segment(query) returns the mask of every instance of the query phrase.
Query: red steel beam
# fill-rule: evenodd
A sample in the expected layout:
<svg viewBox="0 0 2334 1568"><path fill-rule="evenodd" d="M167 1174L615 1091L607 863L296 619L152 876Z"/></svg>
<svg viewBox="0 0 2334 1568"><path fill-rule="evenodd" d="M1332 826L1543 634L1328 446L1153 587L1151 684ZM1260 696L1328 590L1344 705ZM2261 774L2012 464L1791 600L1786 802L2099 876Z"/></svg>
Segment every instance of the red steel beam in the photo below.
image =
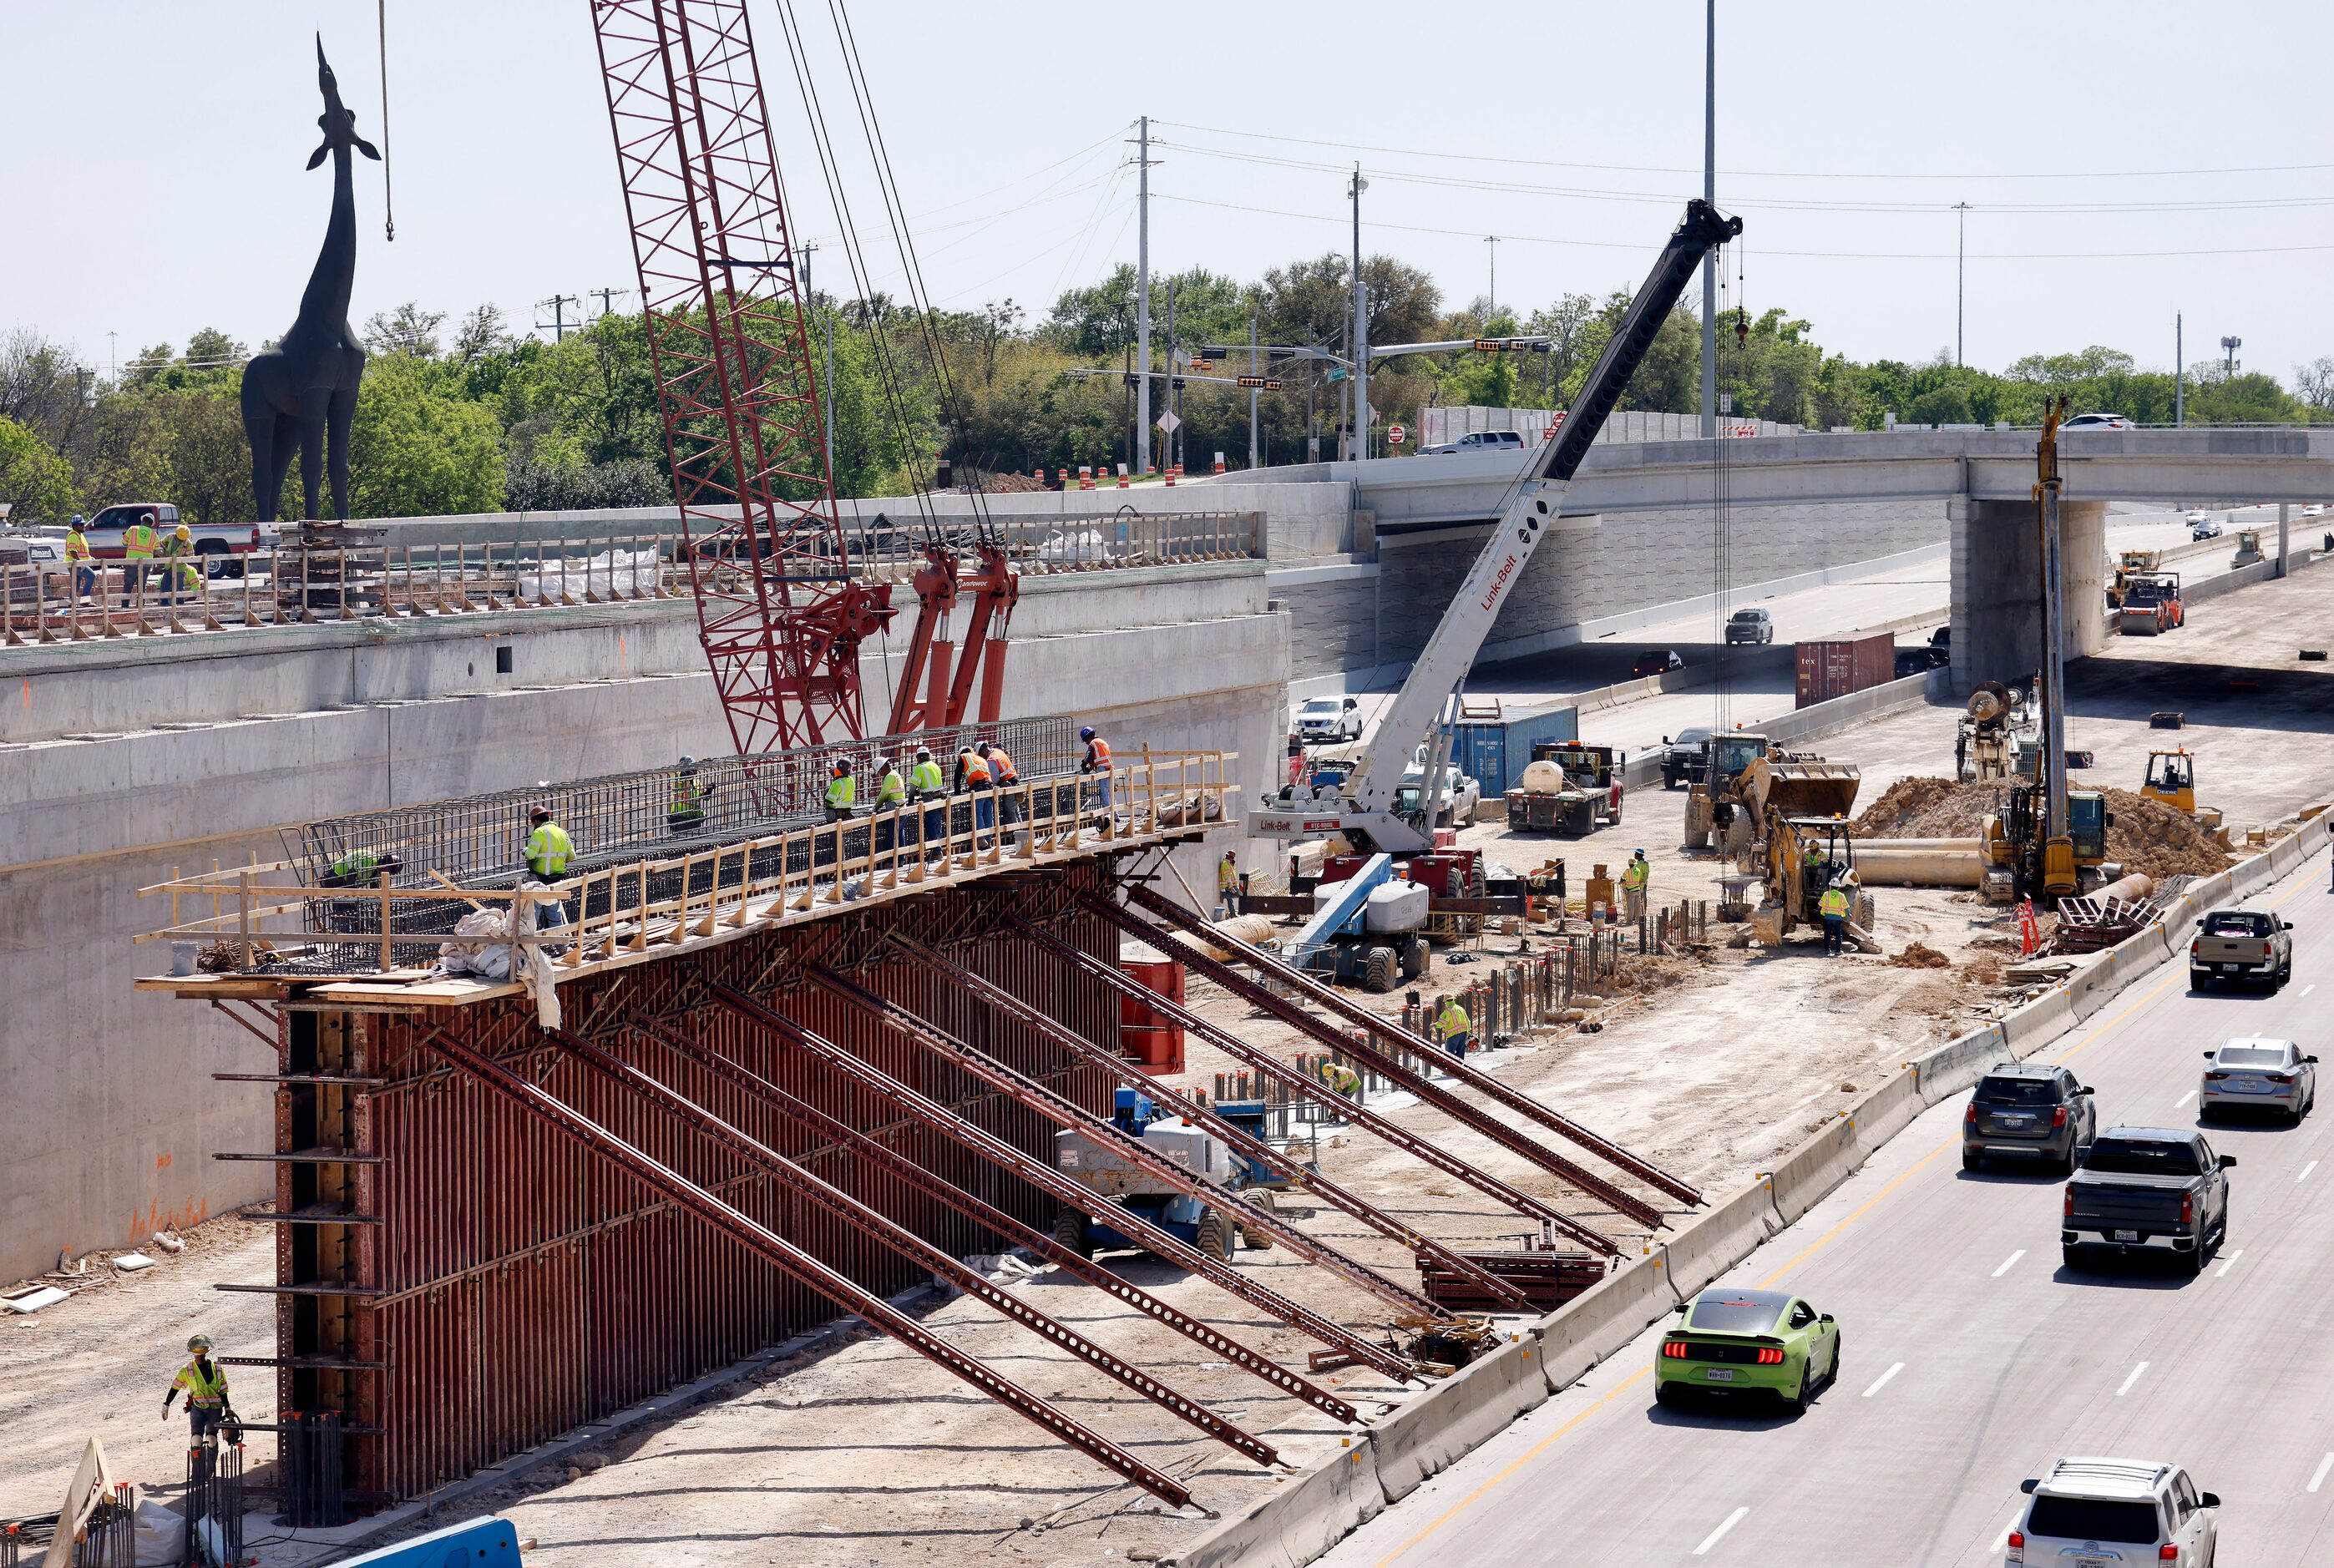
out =
<svg viewBox="0 0 2334 1568"><path fill-rule="evenodd" d="M944 1180L870 1135L796 1097L747 1069L658 1024L642 1021L634 1029L785 1117L811 1136L826 1138L930 1198L1061 1268L1065 1272L1181 1334L1212 1354L1345 1423L1361 1419L1353 1406L1068 1247L1007 1212Z"/></svg>
<svg viewBox="0 0 2334 1568"><path fill-rule="evenodd" d="M685 1127L777 1178L793 1191L843 1223L870 1236L948 1280L1015 1323L1124 1385L1198 1429L1268 1467L1278 1461L1276 1451L1244 1430L1003 1289L943 1249L736 1128L705 1107L671 1090L657 1079L564 1028L545 1032L587 1065L663 1111Z"/></svg>
<svg viewBox="0 0 2334 1568"><path fill-rule="evenodd" d="M1703 1200L1696 1188L1461 1060L1453 1057L1448 1066L1452 1074L1509 1110L1568 1140L1680 1202L1697 1207ZM1241 957L1264 973L1291 986L1323 1007L1385 1041L1404 1049L1416 1049L1426 1044L1343 996L1314 977L1272 955L1243 946ZM1191 934L1206 938L1210 928L1198 916L1143 887L1129 885L1129 898Z"/></svg>
<svg viewBox="0 0 2334 1568"><path fill-rule="evenodd" d="M1014 1016L1056 1044L1182 1115L1249 1158L1286 1172L1293 1181L1378 1233L1460 1275L1516 1309L1534 1311L1523 1293L1316 1172L1307 1172L1300 1161L1265 1144L1201 1101L1095 1044L1018 997L949 959L945 955L894 932L890 938L897 947L969 992ZM1449 1317L1447 1309L1431 1305L1426 1315Z"/></svg>
<svg viewBox="0 0 2334 1568"><path fill-rule="evenodd" d="M900 1034L1063 1127L1103 1140L1154 1179L1222 1211L1227 1217L1246 1214L1249 1222L1270 1234L1295 1255L1333 1272L1404 1313L1441 1318L1451 1314L1266 1210L1244 1204L1229 1189L1156 1152L1140 1139L1123 1133L1115 1125L973 1048L898 1005L867 991L833 971L814 965L805 971L812 981L839 997L872 1012Z"/></svg>
<svg viewBox="0 0 2334 1568"><path fill-rule="evenodd" d="M1463 1182L1515 1212L1561 1231L1606 1255L1618 1255L1621 1249L1615 1243L1488 1172L1482 1171L1359 1103L1348 1100L1311 1077L1110 965L1060 941L1053 933L1010 916L1006 926L1124 996L1169 1018L1265 1076L1283 1084L1297 1094L1334 1109L1341 1118L1440 1171Z"/></svg>
<svg viewBox="0 0 2334 1568"><path fill-rule="evenodd" d="M1068 1205L1124 1232L1152 1252L1199 1275L1285 1323L1399 1381L1408 1380L1412 1369L1404 1359L1241 1275L1230 1265L1186 1243L1004 1140L986 1132L903 1083L728 985L717 983L712 988L713 998L809 1053L857 1084Z"/></svg>
<svg viewBox="0 0 2334 1568"><path fill-rule="evenodd" d="M442 1026L424 1034L423 1041L488 1086L548 1121L673 1201L678 1207L748 1248L805 1286L871 1323L1104 1466L1178 1508L1190 1504L1191 1496L1182 1485L925 1329L919 1322L530 1082L516 1075Z"/></svg>
<svg viewBox="0 0 2334 1568"><path fill-rule="evenodd" d="M1100 899L1081 893L1075 896L1097 911L1104 911L1124 929L1183 962L1218 984L1335 1050L1346 1053L1494 1142L1577 1187L1580 1190L1650 1229L1662 1225L1661 1212L1650 1204L1519 1132L1365 1040L1351 1039L1299 1005L1183 940L1175 933ZM1399 1035L1407 1049L1431 1049L1423 1043Z"/></svg>

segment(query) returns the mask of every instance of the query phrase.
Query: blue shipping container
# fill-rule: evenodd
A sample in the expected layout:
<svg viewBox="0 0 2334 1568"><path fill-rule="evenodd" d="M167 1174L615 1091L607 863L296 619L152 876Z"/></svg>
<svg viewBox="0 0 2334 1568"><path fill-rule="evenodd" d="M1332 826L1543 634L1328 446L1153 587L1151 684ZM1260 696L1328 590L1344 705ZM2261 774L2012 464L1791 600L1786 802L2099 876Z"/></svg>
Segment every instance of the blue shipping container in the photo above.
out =
<svg viewBox="0 0 2334 1568"><path fill-rule="evenodd" d="M1495 720L1469 720L1459 723L1453 729L1452 760L1465 774L1478 780L1485 801L1493 801L1519 784L1535 743L1579 740L1577 708L1565 705L1519 713Z"/></svg>

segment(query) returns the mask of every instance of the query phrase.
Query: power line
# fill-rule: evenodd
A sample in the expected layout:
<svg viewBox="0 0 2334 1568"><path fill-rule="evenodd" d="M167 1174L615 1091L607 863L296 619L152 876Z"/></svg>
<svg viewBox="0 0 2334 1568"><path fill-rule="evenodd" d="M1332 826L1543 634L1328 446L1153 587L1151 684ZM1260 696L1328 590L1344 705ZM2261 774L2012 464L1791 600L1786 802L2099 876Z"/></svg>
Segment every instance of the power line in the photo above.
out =
<svg viewBox="0 0 2334 1568"><path fill-rule="evenodd" d="M536 303L536 308L551 308L554 313L554 321L550 322L535 322L535 330L554 330L555 341L563 341L565 331L581 329L581 320L570 321L564 314L565 308L572 305L580 309L580 301L577 297L555 293L551 298Z"/></svg>

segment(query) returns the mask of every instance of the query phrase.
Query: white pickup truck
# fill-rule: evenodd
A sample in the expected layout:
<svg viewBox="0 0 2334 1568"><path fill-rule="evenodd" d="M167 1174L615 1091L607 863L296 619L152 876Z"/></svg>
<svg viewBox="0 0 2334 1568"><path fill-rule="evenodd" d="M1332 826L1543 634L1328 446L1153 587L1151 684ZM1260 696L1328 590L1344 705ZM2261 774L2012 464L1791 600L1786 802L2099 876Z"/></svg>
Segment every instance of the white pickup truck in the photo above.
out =
<svg viewBox="0 0 2334 1568"><path fill-rule="evenodd" d="M106 506L85 523L82 533L93 556L100 560L124 560L124 534L142 514L159 536L168 536L185 522L177 505L159 502L131 502ZM188 524L195 553L206 576L241 576L243 565L231 558L274 548L275 524Z"/></svg>

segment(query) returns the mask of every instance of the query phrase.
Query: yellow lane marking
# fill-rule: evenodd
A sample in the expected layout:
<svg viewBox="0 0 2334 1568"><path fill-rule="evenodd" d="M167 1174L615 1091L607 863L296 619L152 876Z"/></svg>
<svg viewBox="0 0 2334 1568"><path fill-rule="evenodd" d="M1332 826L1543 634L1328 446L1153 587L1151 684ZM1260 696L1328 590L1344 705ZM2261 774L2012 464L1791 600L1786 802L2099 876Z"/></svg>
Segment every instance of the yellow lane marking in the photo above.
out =
<svg viewBox="0 0 2334 1568"><path fill-rule="evenodd" d="M1650 1375L1650 1369L1639 1369L1454 1505L1381 1561L1378 1568L1391 1564L1507 1479L1555 1442L1567 1436L1615 1399Z"/></svg>
<svg viewBox="0 0 2334 1568"><path fill-rule="evenodd" d="M1961 1136L1957 1132L1953 1138L1939 1145L1887 1184L1869 1199L1760 1282L1759 1289L1770 1288L1803 1261L1829 1244L1849 1227L1943 1154L1958 1144Z"/></svg>

